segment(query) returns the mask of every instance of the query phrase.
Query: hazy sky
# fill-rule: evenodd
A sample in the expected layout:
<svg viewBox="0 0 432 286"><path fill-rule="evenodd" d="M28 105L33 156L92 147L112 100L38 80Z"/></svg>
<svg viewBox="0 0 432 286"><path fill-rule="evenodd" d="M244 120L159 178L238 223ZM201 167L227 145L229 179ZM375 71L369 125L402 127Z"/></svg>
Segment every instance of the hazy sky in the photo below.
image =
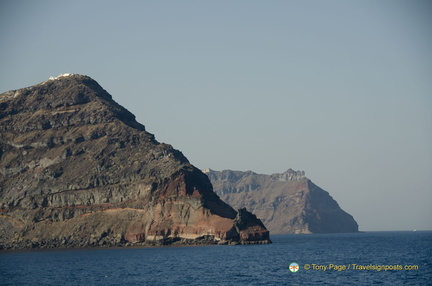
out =
<svg viewBox="0 0 432 286"><path fill-rule="evenodd" d="M305 171L307 177L329 192L347 212L353 215L362 230L393 230L432 229L432 1L411 1L364 1L48 1L9 1L0 1L0 92L36 84L53 76L68 72L89 75L97 81L122 105L131 111L159 141L169 143L184 153L191 163L200 168L247 170L268 174L285 171L289 168Z"/></svg>

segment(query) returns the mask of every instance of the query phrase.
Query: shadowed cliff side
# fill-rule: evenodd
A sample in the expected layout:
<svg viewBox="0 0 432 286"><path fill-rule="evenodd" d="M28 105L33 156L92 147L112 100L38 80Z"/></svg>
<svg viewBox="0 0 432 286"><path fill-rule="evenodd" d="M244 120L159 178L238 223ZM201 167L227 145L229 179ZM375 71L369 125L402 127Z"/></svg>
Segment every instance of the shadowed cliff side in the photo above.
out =
<svg viewBox="0 0 432 286"><path fill-rule="evenodd" d="M306 178L304 172L289 170L283 173L270 175L258 174L251 171L244 172L227 170L219 171L207 169L204 171L210 179L217 194L225 201L236 208L246 208L259 217L271 232L281 234L358 232L358 225L352 216L341 209L336 201L325 191Z"/></svg>
<svg viewBox="0 0 432 286"><path fill-rule="evenodd" d="M134 115L115 102L110 95L91 78L80 75L66 75L29 87L0 94L0 248L113 246L118 245L203 244L216 243L269 243L269 233L262 223L256 218L243 211L237 212L214 193L208 177L190 164L184 155L167 144L157 142L152 134L146 132L144 126L136 121ZM239 216L247 220L247 224L238 224Z"/></svg>

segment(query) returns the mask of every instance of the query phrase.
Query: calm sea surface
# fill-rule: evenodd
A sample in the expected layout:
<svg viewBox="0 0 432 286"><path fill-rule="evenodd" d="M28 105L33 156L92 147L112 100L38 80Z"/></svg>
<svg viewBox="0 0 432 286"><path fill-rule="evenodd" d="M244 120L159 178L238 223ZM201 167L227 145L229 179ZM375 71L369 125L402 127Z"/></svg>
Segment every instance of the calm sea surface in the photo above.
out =
<svg viewBox="0 0 432 286"><path fill-rule="evenodd" d="M274 243L269 245L172 247L148 248L53 250L43 250L0 252L0 285L163 285L345 285L351 284L358 285L384 284L389 285L432 285L432 232L370 232L354 234L298 235L275 235L271 237ZM409 268L409 270L378 270L377 264L396 268ZM300 269L296 272L290 272L289 265L293 262L298 263ZM330 264L337 265L341 271L327 269ZM310 264L311 270L304 269L306 264ZM372 269L358 269L363 267Z"/></svg>

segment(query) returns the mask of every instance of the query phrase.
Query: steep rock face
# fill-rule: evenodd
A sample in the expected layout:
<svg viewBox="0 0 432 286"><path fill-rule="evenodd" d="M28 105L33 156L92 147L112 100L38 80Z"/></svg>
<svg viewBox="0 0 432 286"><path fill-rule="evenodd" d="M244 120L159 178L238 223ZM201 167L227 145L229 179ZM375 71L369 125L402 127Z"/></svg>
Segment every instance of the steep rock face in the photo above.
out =
<svg viewBox="0 0 432 286"><path fill-rule="evenodd" d="M183 154L169 145L157 142L152 134L146 132L144 126L135 121L135 116L115 102L112 98L97 82L86 76L78 75L66 75L33 86L0 94L0 248L55 247L72 247L102 245L195 243L269 243L269 233L260 221L244 212L237 212L214 193L208 177L189 163ZM239 216L247 218L248 224L239 224Z"/></svg>
<svg viewBox="0 0 432 286"><path fill-rule="evenodd" d="M249 171L245 172L228 170L220 171L214 171L209 168L204 170L210 179L217 194L225 201L236 208L246 208L258 216L271 232L280 234L321 233L358 232L358 226L353 217L341 209L336 201L325 191L306 178L304 172L289 170L281 174L263 175Z"/></svg>

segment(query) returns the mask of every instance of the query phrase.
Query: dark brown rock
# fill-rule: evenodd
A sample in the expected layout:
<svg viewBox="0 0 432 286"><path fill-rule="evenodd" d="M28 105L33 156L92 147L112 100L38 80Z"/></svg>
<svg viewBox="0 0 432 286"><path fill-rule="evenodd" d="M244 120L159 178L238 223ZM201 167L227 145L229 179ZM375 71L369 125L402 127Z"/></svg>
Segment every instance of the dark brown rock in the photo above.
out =
<svg viewBox="0 0 432 286"><path fill-rule="evenodd" d="M258 219L248 216L248 225L239 228L236 219L238 213L215 194L207 176L190 164L183 154L169 145L157 142L152 134L146 132L143 125L135 121L135 116L115 102L110 95L91 78L80 75L68 75L49 80L34 86L0 94L0 248L108 246L139 244L163 244L242 243L269 242L269 232Z"/></svg>
<svg viewBox="0 0 432 286"><path fill-rule="evenodd" d="M258 216L272 233L283 234L316 233L329 233L358 232L358 226L353 217L341 209L336 201L325 191L306 178L304 172L289 170L281 174L263 175L249 171L245 172L228 170L218 171L208 169L204 170L210 179L217 194L225 201L236 208L246 208Z"/></svg>

